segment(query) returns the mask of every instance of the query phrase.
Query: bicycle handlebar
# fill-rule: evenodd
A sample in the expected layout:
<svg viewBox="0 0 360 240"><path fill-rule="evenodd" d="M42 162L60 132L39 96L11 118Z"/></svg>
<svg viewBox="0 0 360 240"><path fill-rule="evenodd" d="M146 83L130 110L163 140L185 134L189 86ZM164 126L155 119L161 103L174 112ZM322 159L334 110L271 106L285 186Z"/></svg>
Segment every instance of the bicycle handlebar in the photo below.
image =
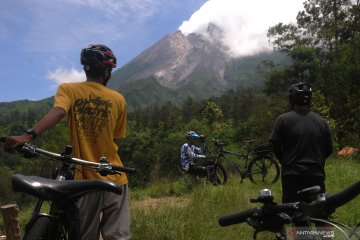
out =
<svg viewBox="0 0 360 240"><path fill-rule="evenodd" d="M323 209L329 212L333 212L337 208L347 203L360 194L360 181L358 181L337 194L331 195L326 197L324 201L316 201L309 203L299 202L279 204L273 203L272 204L245 210L237 213L221 216L218 221L220 226L224 227L240 223L246 222L250 218L260 219L271 216L275 216L276 214L283 213L289 214L295 211L307 209L311 208L312 210L319 211ZM310 214L311 218L311 211L306 214Z"/></svg>
<svg viewBox="0 0 360 240"><path fill-rule="evenodd" d="M16 150L20 153L27 158L34 158L40 155L46 156L60 161L64 163L73 163L81 165L95 168L96 170L105 174L113 174L121 172L131 173L135 173L136 169L134 168L119 166L111 164L106 161L98 163L85 160L64 155L65 154L60 154L45 150L34 146L27 143L17 147ZM0 142L3 143L6 141L6 137L0 137Z"/></svg>
<svg viewBox="0 0 360 240"><path fill-rule="evenodd" d="M247 209L247 210L232 214L221 216L218 221L220 226L224 227L233 225L241 223L246 222L246 220L254 215L262 212L262 208L260 207L256 207L258 208Z"/></svg>
<svg viewBox="0 0 360 240"><path fill-rule="evenodd" d="M220 147L224 146L225 144L219 140L217 139L211 139L211 140L215 146Z"/></svg>
<svg viewBox="0 0 360 240"><path fill-rule="evenodd" d="M360 181L357 182L348 187L344 190L336 194L329 196L327 200L326 201L326 208L335 209L345 204L350 201L356 197L360 194Z"/></svg>
<svg viewBox="0 0 360 240"><path fill-rule="evenodd" d="M258 207L250 209L236 213L227 215L220 217L218 222L220 226L224 227L245 222L246 222L248 218L256 217L258 218L264 215L264 214L271 215L275 215L279 213L289 213L294 211L297 207L297 203L286 203L284 204L274 205L271 207L271 211L269 212L262 207Z"/></svg>

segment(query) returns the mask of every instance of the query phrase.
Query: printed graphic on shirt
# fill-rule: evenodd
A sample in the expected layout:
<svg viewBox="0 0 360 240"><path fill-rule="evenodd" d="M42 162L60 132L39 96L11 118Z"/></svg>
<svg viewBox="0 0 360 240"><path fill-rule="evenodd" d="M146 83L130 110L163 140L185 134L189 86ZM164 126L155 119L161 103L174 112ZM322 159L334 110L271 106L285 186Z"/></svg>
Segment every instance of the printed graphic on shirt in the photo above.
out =
<svg viewBox="0 0 360 240"><path fill-rule="evenodd" d="M110 110L113 106L109 100L104 100L99 97L93 95L89 95L89 97L84 99L77 99L75 102L73 107L74 111L75 123L80 133L87 141L91 142L96 143L97 140L103 129L109 121L110 114Z"/></svg>

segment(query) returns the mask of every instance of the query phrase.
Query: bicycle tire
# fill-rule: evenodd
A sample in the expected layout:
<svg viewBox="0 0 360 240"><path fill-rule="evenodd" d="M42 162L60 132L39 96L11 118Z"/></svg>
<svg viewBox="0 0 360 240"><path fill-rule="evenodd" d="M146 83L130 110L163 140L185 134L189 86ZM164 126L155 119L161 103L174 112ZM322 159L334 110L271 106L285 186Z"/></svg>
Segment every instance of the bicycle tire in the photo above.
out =
<svg viewBox="0 0 360 240"><path fill-rule="evenodd" d="M277 182L279 178L280 174L280 168L278 164L274 159L269 156L265 155L255 157L250 163L249 166L249 171L248 176L251 182L255 184L272 184Z"/></svg>
<svg viewBox="0 0 360 240"><path fill-rule="evenodd" d="M323 219L311 218L309 219L310 227L302 227L299 231L305 232L305 230L309 233L313 232L314 234L304 238L304 236L300 239L319 240L328 238L332 239L353 240L360 239L358 235L348 236L351 232L351 228L347 227L347 226L340 223ZM289 226L290 231L283 231L281 235L280 234L277 236L282 236L285 238L276 238L280 240L285 239L290 239L286 236L291 232L296 233L296 227ZM295 234L290 236L295 239ZM304 228L308 228L309 229L304 229Z"/></svg>
<svg viewBox="0 0 360 240"><path fill-rule="evenodd" d="M36 219L29 230L26 232L23 238L23 240L45 240L50 239L49 236L49 231L51 224L51 220L47 217L43 216Z"/></svg>
<svg viewBox="0 0 360 240"><path fill-rule="evenodd" d="M215 186L217 186L226 184L228 176L227 177L227 173L225 169L221 164L217 163L216 163L213 168L214 169L209 171L213 171L208 178L211 183Z"/></svg>

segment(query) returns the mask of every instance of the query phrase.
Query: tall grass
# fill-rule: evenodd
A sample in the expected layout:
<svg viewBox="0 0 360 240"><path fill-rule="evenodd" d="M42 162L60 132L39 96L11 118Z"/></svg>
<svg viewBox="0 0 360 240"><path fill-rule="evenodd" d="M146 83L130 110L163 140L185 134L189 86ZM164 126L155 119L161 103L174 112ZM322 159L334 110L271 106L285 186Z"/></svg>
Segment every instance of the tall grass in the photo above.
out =
<svg viewBox="0 0 360 240"><path fill-rule="evenodd" d="M172 192L176 198L188 198L187 205L178 205L174 203L160 202L157 206L143 208L139 204L131 208L133 240L147 239L148 240L170 240L174 239L189 240L217 240L252 239L253 229L246 224L240 224L224 228L220 227L217 221L220 215L241 211L259 205L250 203L248 199L257 197L259 189L266 188L270 186L257 186L252 184L248 179L239 184L239 178L235 176L230 176L229 182L225 186L219 187L215 187L205 182L192 186L191 190L185 187L186 192L182 194L174 190L174 183L162 183L156 184L145 190L133 190L132 197L133 204L147 198L152 196L161 197L162 194L168 197ZM335 193L341 190L360 179L360 163L349 159L333 158L326 163L326 171L327 175L326 184L328 193ZM359 223L360 219L360 196L339 209L333 214L333 218L352 227ZM270 187L277 202L281 200L281 187L280 182ZM273 234L264 232L259 234L257 239L274 239ZM163 201L169 201L169 197ZM190 183L182 182L185 185Z"/></svg>

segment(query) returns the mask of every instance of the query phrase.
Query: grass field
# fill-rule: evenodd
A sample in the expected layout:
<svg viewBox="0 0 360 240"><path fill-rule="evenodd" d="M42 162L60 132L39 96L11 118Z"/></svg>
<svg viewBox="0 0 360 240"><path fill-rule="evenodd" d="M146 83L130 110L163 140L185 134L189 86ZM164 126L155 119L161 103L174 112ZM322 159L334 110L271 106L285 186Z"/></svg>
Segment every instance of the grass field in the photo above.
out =
<svg viewBox="0 0 360 240"><path fill-rule="evenodd" d="M271 188L276 201L280 201L281 197L280 181L272 186L260 186L252 184L247 178L242 184L237 176L230 175L228 183L221 187L214 187L205 181L195 184L190 183L187 178L172 179L156 183L145 189L131 189L131 208L132 240L221 240L252 239L253 229L246 224L241 224L223 228L218 225L218 218L222 215L240 211L257 206L248 200L258 196L258 191L263 188ZM327 176L326 185L328 193L335 193L341 190L360 179L360 162L337 157L329 160L326 165L326 172ZM352 227L356 226L360 220L360 196L351 202L340 208L333 214L333 218ZM30 209L20 209L21 228L23 231L26 220L30 214ZM268 239L274 239L273 234L264 232L259 234L257 239L263 240ZM4 227L0 218L0 230Z"/></svg>
<svg viewBox="0 0 360 240"><path fill-rule="evenodd" d="M276 201L281 200L281 191L280 182L272 186L257 186L252 184L249 180L239 183L237 176L230 176L229 181L224 187L215 187L205 182L194 186L186 186L187 183L176 182L159 183L143 190L132 190L132 206L131 210L132 218L132 228L133 240L171 240L175 239L190 240L220 240L252 239L253 229L246 224L241 224L223 228L218 225L217 221L220 215L241 211L258 205L249 202L249 199L258 196L258 191L262 188L271 188ZM333 158L328 161L326 167L327 179L326 184L328 193L335 193L360 179L360 163L348 159L338 158ZM360 196L341 208L340 208L333 214L333 218L354 228L360 222ZM274 239L273 234L264 232L259 234L257 239Z"/></svg>

